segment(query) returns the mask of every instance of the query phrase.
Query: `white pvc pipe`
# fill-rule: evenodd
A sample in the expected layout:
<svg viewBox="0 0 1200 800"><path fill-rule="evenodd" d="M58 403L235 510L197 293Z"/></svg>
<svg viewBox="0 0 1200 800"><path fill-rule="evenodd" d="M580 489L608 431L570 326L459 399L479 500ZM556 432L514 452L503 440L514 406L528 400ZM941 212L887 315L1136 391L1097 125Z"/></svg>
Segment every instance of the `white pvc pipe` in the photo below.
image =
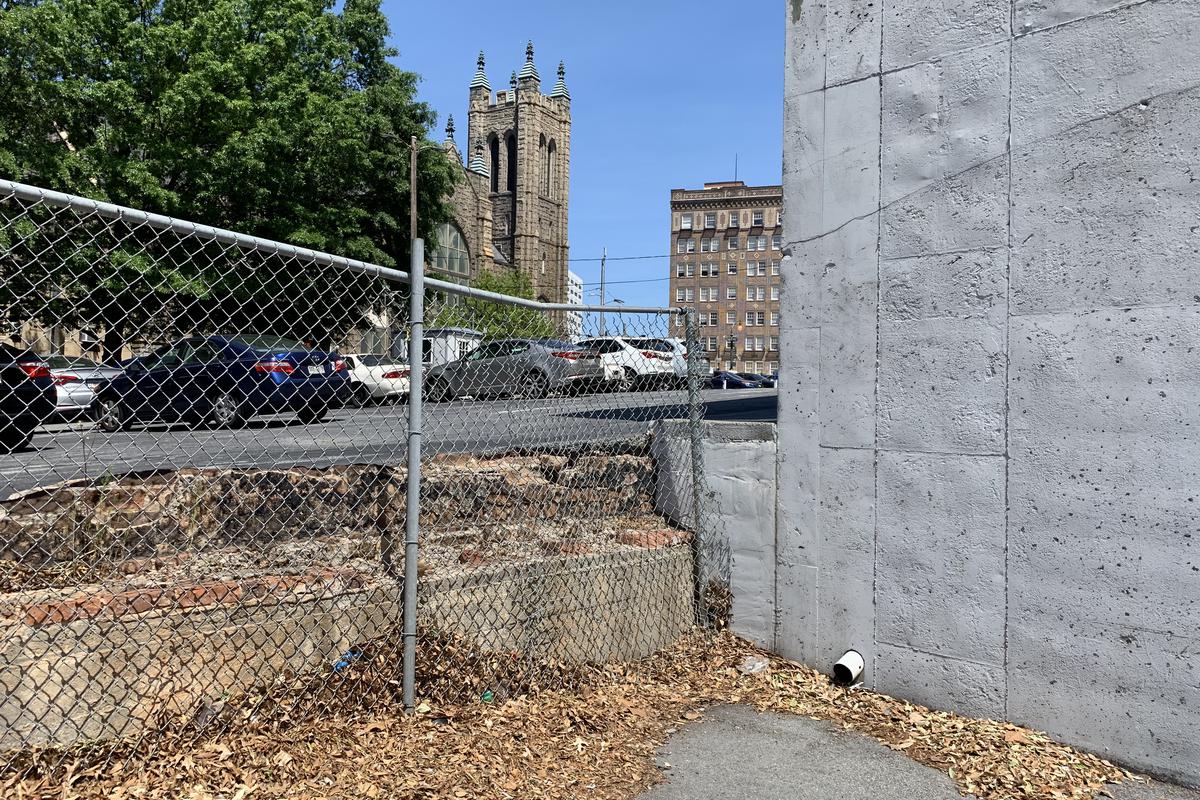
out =
<svg viewBox="0 0 1200 800"><path fill-rule="evenodd" d="M833 667L833 677L836 682L843 685L852 685L858 681L863 671L865 664L863 656L858 652L852 649L845 652Z"/></svg>

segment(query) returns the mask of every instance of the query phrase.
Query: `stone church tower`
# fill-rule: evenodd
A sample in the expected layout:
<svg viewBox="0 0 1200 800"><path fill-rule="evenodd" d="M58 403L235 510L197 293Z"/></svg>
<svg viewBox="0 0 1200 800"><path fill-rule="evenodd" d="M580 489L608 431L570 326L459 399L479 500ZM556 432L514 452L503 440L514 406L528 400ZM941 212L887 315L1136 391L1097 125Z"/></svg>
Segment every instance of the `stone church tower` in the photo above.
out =
<svg viewBox="0 0 1200 800"><path fill-rule="evenodd" d="M477 71L470 85L467 154L472 154L471 173L487 179L483 188L490 206L490 248L496 268L516 268L529 277L536 298L552 302L566 302L568 265L567 227L570 139L570 96L565 83L563 63L559 64L557 81L549 94L542 94L539 74L534 62L533 44L528 43L524 66L512 76L508 90L493 93L484 68L484 55L480 53Z"/></svg>

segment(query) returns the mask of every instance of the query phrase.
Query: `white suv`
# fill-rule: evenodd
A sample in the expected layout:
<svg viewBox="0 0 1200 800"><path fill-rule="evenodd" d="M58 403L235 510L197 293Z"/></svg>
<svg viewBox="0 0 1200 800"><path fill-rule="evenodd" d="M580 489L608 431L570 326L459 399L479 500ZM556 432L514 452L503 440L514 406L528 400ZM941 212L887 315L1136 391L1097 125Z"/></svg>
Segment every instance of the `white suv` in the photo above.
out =
<svg viewBox="0 0 1200 800"><path fill-rule="evenodd" d="M663 340L638 338L619 337L598 337L581 340L578 346L599 352L607 374L618 375L615 387L621 390L628 390L666 382L675 377L674 352Z"/></svg>

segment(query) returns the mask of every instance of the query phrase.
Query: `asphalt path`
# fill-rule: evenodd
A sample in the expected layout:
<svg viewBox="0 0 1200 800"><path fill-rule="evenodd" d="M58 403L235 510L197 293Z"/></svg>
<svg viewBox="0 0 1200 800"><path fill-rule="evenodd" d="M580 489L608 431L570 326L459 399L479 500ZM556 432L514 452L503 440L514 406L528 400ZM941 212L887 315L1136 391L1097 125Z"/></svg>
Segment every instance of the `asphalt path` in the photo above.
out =
<svg viewBox="0 0 1200 800"><path fill-rule="evenodd" d="M29 448L0 457L0 498L62 482L194 467L261 467L304 466L320 468L338 464L402 464L407 452L407 407L402 404L338 410L321 423L303 424L290 415L255 418L239 430L213 430L181 424L136 426L121 433L107 434L88 422L48 425L36 433ZM654 420L687 417L686 392L670 391L591 395L542 399L472 400L425 404L423 453L490 453L526 447L562 446L624 439L644 434ZM703 393L706 418L717 420L775 420L776 392L772 390L708 390Z"/></svg>

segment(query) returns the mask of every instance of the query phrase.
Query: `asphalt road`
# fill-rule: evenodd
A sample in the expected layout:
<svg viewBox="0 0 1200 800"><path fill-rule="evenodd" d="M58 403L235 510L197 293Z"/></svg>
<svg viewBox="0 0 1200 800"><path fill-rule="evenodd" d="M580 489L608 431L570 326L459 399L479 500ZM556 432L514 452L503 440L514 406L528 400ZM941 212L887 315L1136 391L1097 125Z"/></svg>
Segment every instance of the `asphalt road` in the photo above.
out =
<svg viewBox="0 0 1200 800"><path fill-rule="evenodd" d="M407 448L407 407L401 404L335 411L322 423L304 425L289 416L255 418L240 430L208 430L185 425L140 425L124 433L108 434L88 423L50 425L35 435L30 448L0 457L0 498L62 481L193 467L329 466L336 464L402 464ZM538 400L515 399L426 404L422 447L426 453L468 452L486 453L528 446L562 445L622 439L644 434L652 420L687 417L686 393L675 391L608 394ZM713 390L704 392L706 418L720 420L775 420L776 390Z"/></svg>

